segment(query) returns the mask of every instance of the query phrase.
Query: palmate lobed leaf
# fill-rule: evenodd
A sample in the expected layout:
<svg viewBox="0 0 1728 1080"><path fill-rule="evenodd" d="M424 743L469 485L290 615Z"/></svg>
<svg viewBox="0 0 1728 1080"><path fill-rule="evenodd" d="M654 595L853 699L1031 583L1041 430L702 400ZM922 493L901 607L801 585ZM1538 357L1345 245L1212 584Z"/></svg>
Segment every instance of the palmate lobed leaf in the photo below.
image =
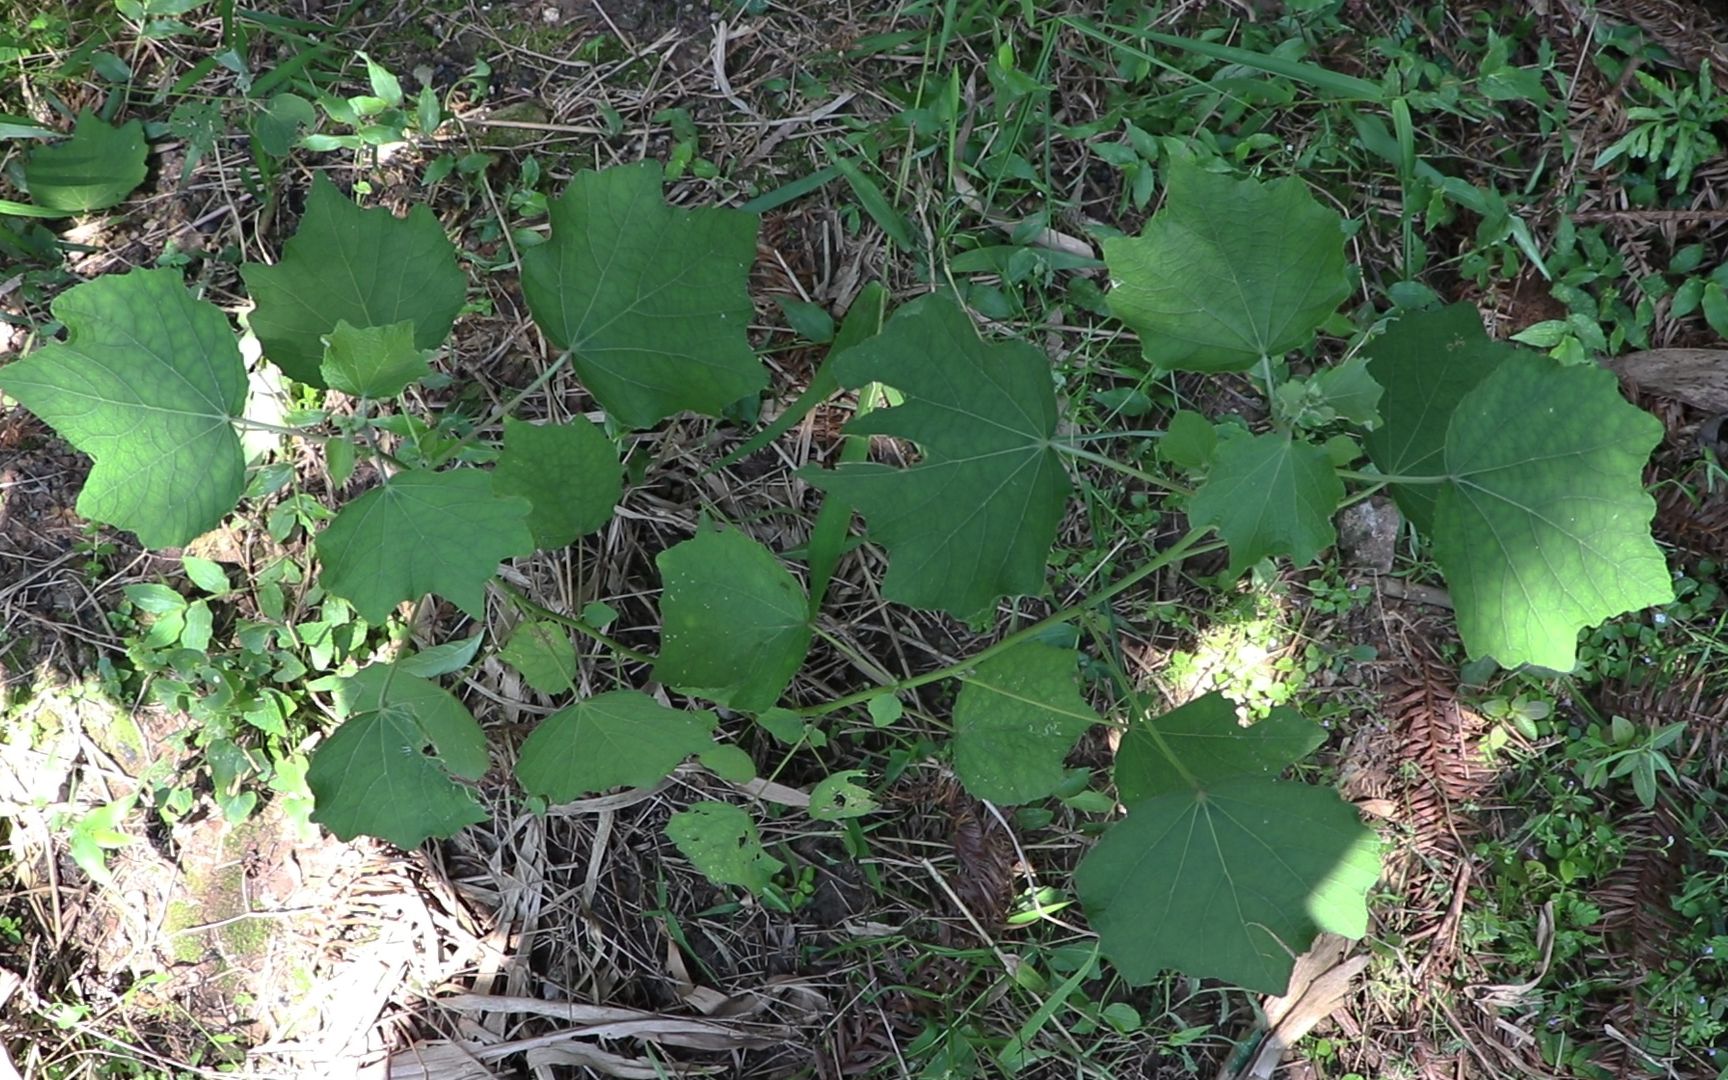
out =
<svg viewBox="0 0 1728 1080"><path fill-rule="evenodd" d="M54 301L53 314L69 328L68 340L42 348L0 370L0 387L48 423L76 448L92 457L94 464L76 503L81 516L132 530L147 548L179 546L215 527L237 504L244 484L245 458L233 424L244 412L248 379L232 328L222 310L189 294L177 271L161 269L106 276L68 290Z"/></svg>
<svg viewBox="0 0 1728 1080"><path fill-rule="evenodd" d="M1664 559L1648 533L1655 505L1642 489L1642 466L1661 436L1661 424L1622 399L1612 373L1592 367L1573 367L1488 339L1473 306L1463 303L1440 311L1405 316L1368 349L1371 373L1385 386L1384 425L1365 439L1372 460L1388 474L1439 479L1440 483L1395 485L1395 497L1420 530L1430 535L1451 591L1461 636L1471 657L1492 657L1507 668L1529 663L1560 671L1574 667L1578 631L1615 615L1672 599L1672 586Z"/></svg>
<svg viewBox="0 0 1728 1080"><path fill-rule="evenodd" d="M655 560L665 586L661 602L662 642L654 671L655 679L680 690L748 713L772 708L802 665L812 636L807 613L808 597L800 584L765 547L736 530L703 525L694 537L662 552Z"/></svg>
<svg viewBox="0 0 1728 1080"><path fill-rule="evenodd" d="M1023 342L985 344L978 338L967 314L950 299L934 293L901 307L877 336L844 352L833 361L837 376L848 388L881 381L904 394L904 404L871 412L849 423L847 433L893 435L916 442L923 457L904 470L873 463L849 463L829 472L807 470L799 475L860 510L868 523L870 538L888 549L892 561L882 591L890 600L971 618L1003 595L1042 592L1046 561L1071 488L1051 441L1058 416L1048 360L1041 351Z"/></svg>
<svg viewBox="0 0 1728 1080"><path fill-rule="evenodd" d="M256 305L249 322L271 360L294 380L323 387L324 339L343 321L358 329L382 327L411 321L413 347L429 351L443 344L466 297L467 278L456 261L455 249L428 208L416 205L404 219L395 218L387 208L362 210L320 173L315 175L303 218L275 266L248 262L240 270Z"/></svg>
<svg viewBox="0 0 1728 1080"><path fill-rule="evenodd" d="M1195 528L1214 526L1230 547L1229 573L1234 576L1268 555L1289 555L1297 565L1306 564L1336 539L1332 518L1344 495L1344 488L1324 450L1286 430L1251 437L1241 436L1221 441L1215 449L1208 477L1190 501L1187 515Z"/></svg>
<svg viewBox="0 0 1728 1080"><path fill-rule="evenodd" d="M522 253L522 288L534 320L558 348L571 350L573 365L588 389L618 423L639 429L686 410L717 417L726 406L766 388L767 376L746 335L753 308L747 292L748 267L754 261L757 216L724 208L676 209L663 201L661 165L651 162L576 174L563 194L550 204L551 240Z"/></svg>
<svg viewBox="0 0 1728 1080"><path fill-rule="evenodd" d="M142 124L137 119L116 127L101 120L88 108L79 113L71 139L34 150L29 154L24 167L25 184L35 205L72 215L116 206L148 177L148 148Z"/></svg>
<svg viewBox="0 0 1728 1080"><path fill-rule="evenodd" d="M1213 175L1190 163L1176 162L1169 169L1166 202L1138 238L1107 238L1102 245L1114 286L1108 297L1111 313L1140 333L1146 358L1162 370L1241 371L1306 344L1315 331L1350 293L1341 217L1316 202L1299 179L1287 178L1266 182Z"/></svg>
<svg viewBox="0 0 1728 1080"><path fill-rule="evenodd" d="M1285 993L1294 960L1321 930L1359 939L1367 928L1366 894L1380 874L1375 835L1360 823L1355 809L1332 789L1264 778L1248 777L1219 781L1202 789L1139 801L1089 852L1076 871L1075 884L1106 955L1130 983L1151 983L1165 968L1221 980L1269 994Z"/></svg>
<svg viewBox="0 0 1728 1080"><path fill-rule="evenodd" d="M435 591L478 619L484 614L486 584L504 559L531 553L536 545L524 522L531 508L527 500L497 495L490 474L472 468L438 472L416 469L402 471L343 507L316 540L316 553L323 566L319 581L326 590L349 601L369 623L383 624L396 604Z"/></svg>
<svg viewBox="0 0 1728 1080"><path fill-rule="evenodd" d="M1123 737L1115 776L1128 816L1110 828L1077 869L1075 883L1105 953L1130 982L1149 983L1165 968L1221 979L1268 993L1284 993L1295 955L1304 951L1319 930L1360 938L1367 925L1366 895L1379 875L1377 839L1358 819L1355 809L1330 789L1275 779L1279 771L1314 748L1319 729L1286 709L1245 731L1238 724L1232 703L1213 693L1158 718L1137 723Z"/></svg>
<svg viewBox="0 0 1728 1080"><path fill-rule="evenodd" d="M1004 804L1025 803L1051 794L1062 782L1064 759L1080 736L1102 720L1080 695L1076 682L1078 654L1073 650L1027 641L979 663L971 672L960 677L962 685L954 709L954 768L967 792L978 798Z"/></svg>
<svg viewBox="0 0 1728 1080"><path fill-rule="evenodd" d="M426 352L414 345L414 323L400 322L384 326L356 327L341 319L325 339L325 351L320 370L326 386L359 397L391 398L430 372Z"/></svg>

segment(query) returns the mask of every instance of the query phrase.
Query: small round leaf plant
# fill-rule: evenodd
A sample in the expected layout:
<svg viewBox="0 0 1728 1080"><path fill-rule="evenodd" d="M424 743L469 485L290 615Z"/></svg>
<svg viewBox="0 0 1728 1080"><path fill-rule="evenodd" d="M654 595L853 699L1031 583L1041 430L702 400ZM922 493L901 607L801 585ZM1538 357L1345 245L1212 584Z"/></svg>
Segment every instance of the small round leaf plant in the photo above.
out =
<svg viewBox="0 0 1728 1080"><path fill-rule="evenodd" d="M725 779L748 781L755 769L706 708L671 709L637 689L580 696L570 630L652 665L656 682L796 737L826 713L862 706L894 723L894 695L943 680L954 683L952 766L973 795L1005 804L1044 799L1063 783L1063 758L1100 716L1080 689L1080 652L1045 633L1194 553L1227 548L1231 575L1273 556L1305 564L1336 541L1332 518L1344 502L1387 487L1445 572L1466 651L1511 666L1571 669L1581 628L1672 597L1640 473L1661 425L1622 399L1612 374L1490 341L1469 305L1403 314L1346 360L1299 378L1280 373L1353 291L1340 220L1294 179L1240 180L1177 164L1162 208L1140 236L1105 240L1111 314L1137 334L1150 369L1259 375L1273 416L1265 432L1184 412L1172 420L1160 458L1186 475L1178 484L1065 441L1048 358L1027 340L984 340L954 300L931 293L886 314L876 288L844 320L809 393L749 445L760 446L837 388L865 389L836 466L799 474L825 494L802 569L732 527L707 523L658 557L662 645L656 657L618 646L592 617L537 609L493 652L541 691L570 699L521 746L515 777L529 795L555 803L661 779L692 757ZM321 586L377 626L401 603L433 592L479 617L501 561L563 547L606 523L622 493L617 435L688 412L714 416L769 385L746 334L757 219L746 212L668 206L656 163L578 174L552 206L550 241L524 252L521 283L533 317L609 421L530 422L503 409L460 436L426 424L385 452L379 409L429 372L426 355L448 335L467 287L452 246L428 211L361 210L321 177L278 264L243 268L265 357L298 383L353 394L361 406L338 423L321 413L286 432L324 445L333 465L371 459L380 482L333 511L313 545ZM1249 727L1215 694L1154 717L1129 702L1113 779L1124 812L1083 860L1073 883L1106 954L1134 982L1171 968L1276 993L1317 931L1361 936L1379 863L1374 835L1334 791L1280 778L1323 739L1319 727L1286 707ZM68 334L0 370L0 386L94 460L77 509L157 547L182 545L221 523L240 503L247 475L248 378L229 318L167 270L139 270L78 285L53 305ZM780 704L803 662L854 513L889 561L881 592L894 603L973 619L1008 595L1041 594L1076 458L1119 468L1183 499L1191 531L1143 565L958 663L796 710ZM471 713L407 657L333 680L336 726L315 751L308 775L317 820L344 840L365 833L410 847L483 818L472 782L488 768L486 739ZM711 802L678 813L668 832L693 863L720 881L762 891L780 868L742 809ZM868 461L868 435L891 435L917 446L911 465ZM823 800L825 821L873 805L848 774L853 796Z"/></svg>

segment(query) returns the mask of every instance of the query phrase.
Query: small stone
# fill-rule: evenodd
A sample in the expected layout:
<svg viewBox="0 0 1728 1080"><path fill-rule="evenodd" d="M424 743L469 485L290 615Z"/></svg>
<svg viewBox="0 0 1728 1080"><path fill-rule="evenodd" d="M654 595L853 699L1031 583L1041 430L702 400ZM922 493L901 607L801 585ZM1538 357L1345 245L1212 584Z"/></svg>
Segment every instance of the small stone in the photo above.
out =
<svg viewBox="0 0 1728 1080"><path fill-rule="evenodd" d="M1349 565L1382 573L1389 572L1394 564L1402 518L1394 502L1386 496L1375 496L1351 506L1340 513L1337 524L1340 549Z"/></svg>

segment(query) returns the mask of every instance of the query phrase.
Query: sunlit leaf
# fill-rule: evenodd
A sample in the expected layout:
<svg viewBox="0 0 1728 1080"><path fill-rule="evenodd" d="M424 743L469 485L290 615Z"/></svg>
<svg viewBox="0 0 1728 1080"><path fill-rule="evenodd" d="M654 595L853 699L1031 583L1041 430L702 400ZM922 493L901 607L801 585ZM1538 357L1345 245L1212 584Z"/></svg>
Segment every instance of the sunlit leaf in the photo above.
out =
<svg viewBox="0 0 1728 1080"><path fill-rule="evenodd" d="M42 418L73 446L93 457L93 466L76 503L81 516L132 530L146 547L180 546L213 528L236 506L243 487L245 460L233 423L244 413L248 379L234 333L221 309L192 297L175 270L140 270L103 277L68 290L55 300L52 312L69 328L68 340L43 347L0 370L0 388Z"/></svg>
<svg viewBox="0 0 1728 1080"><path fill-rule="evenodd" d="M1578 632L1615 615L1672 600L1672 580L1664 557L1649 535L1656 504L1643 490L1642 468L1664 433L1660 421L1623 400L1614 373L1593 365L1564 368L1546 357L1521 353L1485 378L1461 400L1446 435L1445 466L1452 479L1440 492L1434 535L1435 554L1447 579L1462 639L1472 657L1491 656L1508 668L1526 663L1566 672L1575 665Z"/></svg>
<svg viewBox="0 0 1728 1080"><path fill-rule="evenodd" d="M767 888L784 863L765 852L755 825L743 809L727 803L707 802L697 804L673 816L668 822L667 833L677 847L701 873L717 883L738 885L758 893Z"/></svg>

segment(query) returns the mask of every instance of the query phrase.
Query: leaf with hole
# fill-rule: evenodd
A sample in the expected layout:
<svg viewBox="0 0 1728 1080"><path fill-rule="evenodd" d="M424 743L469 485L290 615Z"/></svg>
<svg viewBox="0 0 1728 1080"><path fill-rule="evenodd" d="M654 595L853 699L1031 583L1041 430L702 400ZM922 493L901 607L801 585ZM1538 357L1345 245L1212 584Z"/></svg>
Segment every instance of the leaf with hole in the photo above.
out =
<svg viewBox="0 0 1728 1080"><path fill-rule="evenodd" d="M558 348L570 350L573 364L587 389L621 425L643 429L683 410L718 416L726 406L765 389L768 379L747 338L753 307L747 291L748 270L755 257L757 217L727 208L677 209L664 203L660 165L653 161L594 172L580 172L550 207L552 239L522 253L522 289L534 320Z"/></svg>
<svg viewBox="0 0 1728 1080"><path fill-rule="evenodd" d="M524 522L531 508L525 499L496 495L489 474L471 468L451 471L404 470L344 506L317 539L315 547L323 568L319 581L326 590L351 602L369 623L382 624L397 603L437 592L477 619L485 613L485 587L503 560L533 552L534 542Z"/></svg>
<svg viewBox="0 0 1728 1080"><path fill-rule="evenodd" d="M1219 443L1207 480L1189 501L1188 515L1194 527L1215 526L1230 548L1229 574L1233 576L1269 555L1288 555L1298 566L1308 563L1336 540L1332 519L1345 493L1325 451L1291 432L1273 432L1251 437L1243 435Z"/></svg>
<svg viewBox="0 0 1728 1080"><path fill-rule="evenodd" d="M490 765L484 734L470 713L455 697L431 683L385 665L373 665L339 681L335 697L343 722L314 751L305 779L317 806L311 817L346 842L361 834L383 838L403 848L414 848L430 837L448 837L465 826L486 820L487 813L471 788L457 779L478 780Z"/></svg>
<svg viewBox="0 0 1728 1080"><path fill-rule="evenodd" d="M0 370L0 387L94 460L76 504L82 517L132 530L147 548L181 546L214 527L237 505L244 483L245 459L233 424L244 412L249 380L232 330L222 310L189 294L176 270L139 270L100 278L65 291L53 304L54 315L69 328L68 340L41 348Z"/></svg>
<svg viewBox="0 0 1728 1080"><path fill-rule="evenodd" d="M556 695L570 692L574 687L574 678L577 673L577 657L567 631L557 623L547 619L521 623L512 633L509 640L499 655L502 660L517 670L531 687L543 694Z"/></svg>
<svg viewBox="0 0 1728 1080"><path fill-rule="evenodd" d="M801 585L765 547L736 530L703 525L695 537L662 552L656 560L665 587L661 602L662 646L654 671L655 679L680 690L746 712L759 712L774 706L802 664L811 640L806 595Z"/></svg>
<svg viewBox="0 0 1728 1080"><path fill-rule="evenodd" d="M79 114L71 139L34 149L28 156L23 169L25 185L35 206L71 215L109 208L119 204L146 179L148 149L142 124L137 119L116 127L103 121L87 108Z"/></svg>
<svg viewBox="0 0 1728 1080"><path fill-rule="evenodd" d="M960 676L961 686L954 709L954 768L966 790L977 798L1008 804L1028 802L1049 795L1062 783L1064 758L1082 734L1101 720L1077 689L1077 654L1074 650L1025 641L979 663L971 672Z"/></svg>
<svg viewBox="0 0 1728 1080"><path fill-rule="evenodd" d="M712 734L718 722L712 712L674 710L637 691L612 691L572 704L542 721L522 746L516 772L523 789L557 804L618 787L649 787L661 781L686 759L716 748Z"/></svg>
<svg viewBox="0 0 1728 1080"><path fill-rule="evenodd" d="M1170 167L1165 204L1138 237L1107 238L1102 244L1114 286L1109 295L1110 312L1140 334L1145 357L1161 370L1240 371L1305 345L1351 291L1339 214L1318 204L1299 179L1238 181L1202 171L1198 166L1179 162Z"/></svg>
<svg viewBox="0 0 1728 1080"><path fill-rule="evenodd" d="M677 847L701 873L717 883L738 885L758 894L768 888L774 875L786 864L767 853L762 844L755 824L742 809L727 803L707 802L697 804L673 816L668 822L667 833Z"/></svg>
<svg viewBox="0 0 1728 1080"><path fill-rule="evenodd" d="M967 617L976 616L1004 594L1034 594L1043 591L1045 564L1070 492L1069 482L1050 440L1058 418L1048 358L1025 342L986 343L979 340L967 314L948 298L933 293L901 308L877 336L844 352L833 361L839 380L849 388L879 381L902 392L905 403L856 418L845 429L852 435L892 435L917 443L921 457L905 469L861 461L826 472L807 470L800 475L863 512L873 540L887 548L892 559L882 592L895 602Z"/></svg>
<svg viewBox="0 0 1728 1080"><path fill-rule="evenodd" d="M622 475L616 447L597 426L580 416L562 423L532 424L505 418L503 451L493 477L498 494L522 496L533 504L527 522L538 548L550 551L566 547L580 537L607 525L622 494Z"/></svg>
<svg viewBox="0 0 1728 1080"><path fill-rule="evenodd" d="M455 249L429 208L416 206L401 220L384 208L362 210L320 173L315 174L303 217L276 265L245 263L240 271L256 304L249 321L268 358L296 381L324 387L325 339L342 321L359 330L412 322L415 349L434 350L444 342L465 299L467 279L455 259Z"/></svg>

